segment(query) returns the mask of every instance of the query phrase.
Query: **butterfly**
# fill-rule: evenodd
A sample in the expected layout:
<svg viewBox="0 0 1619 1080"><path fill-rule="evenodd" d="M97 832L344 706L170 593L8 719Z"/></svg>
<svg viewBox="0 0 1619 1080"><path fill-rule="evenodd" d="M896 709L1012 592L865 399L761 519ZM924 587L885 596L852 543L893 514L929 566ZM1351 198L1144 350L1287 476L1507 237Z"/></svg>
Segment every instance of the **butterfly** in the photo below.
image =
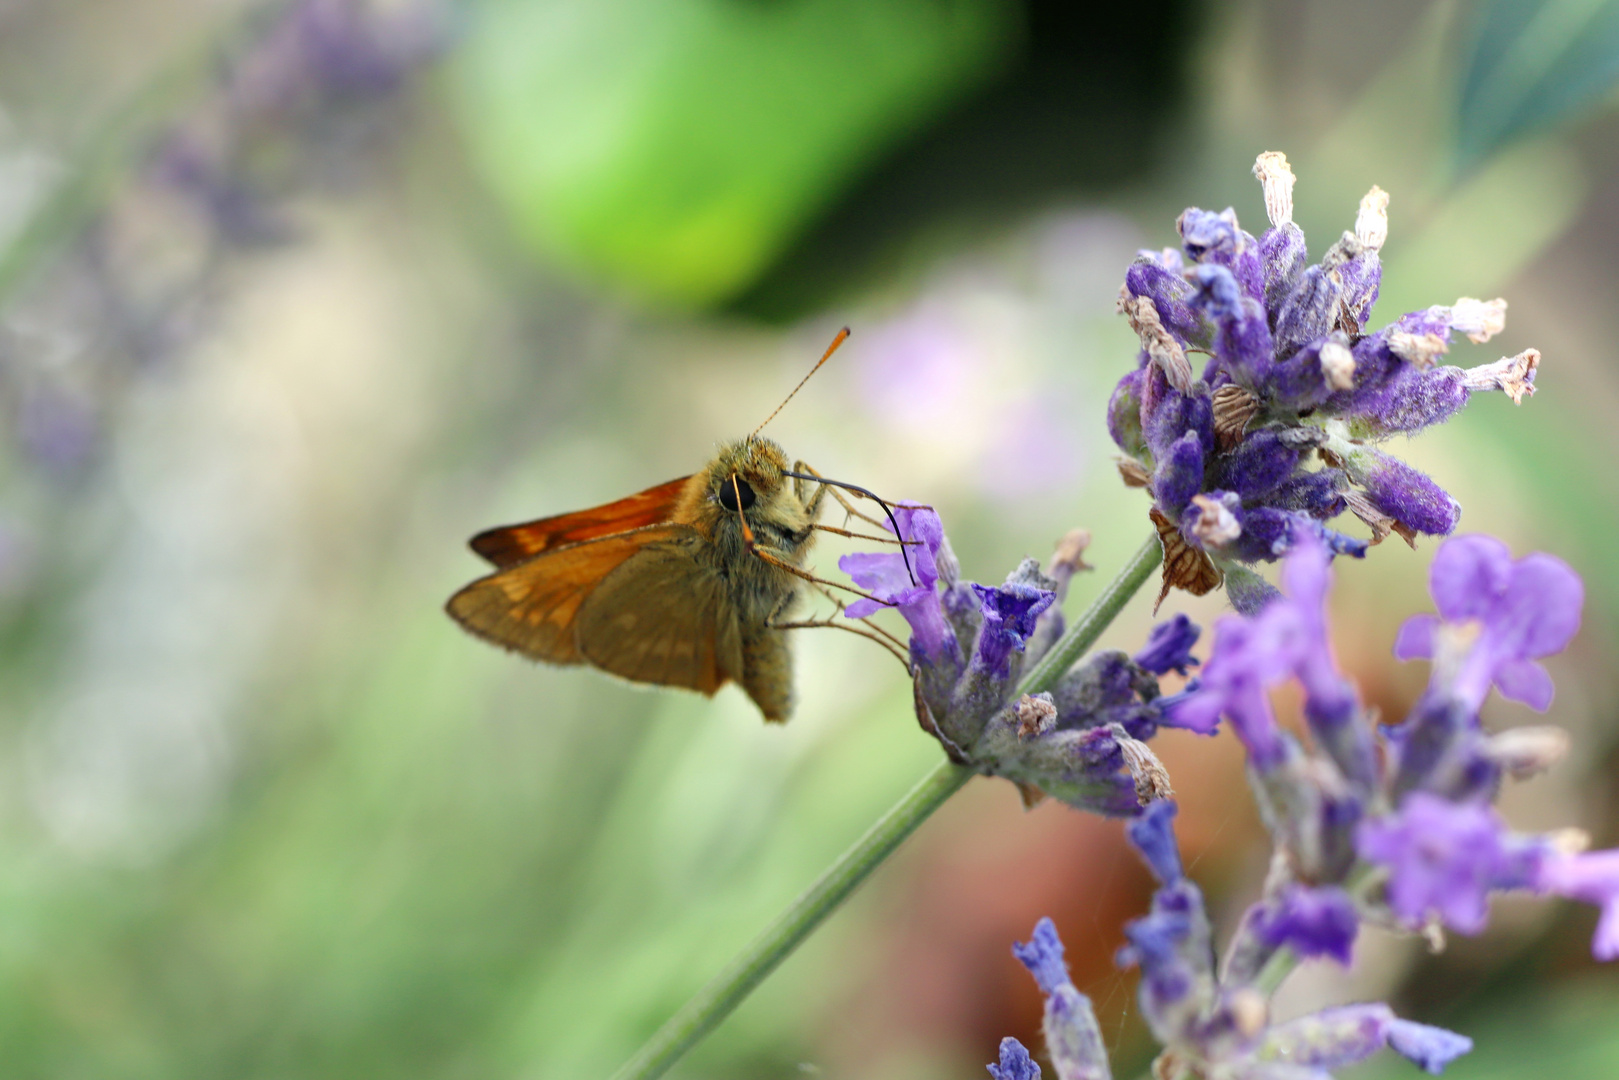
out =
<svg viewBox="0 0 1619 1080"><path fill-rule="evenodd" d="M469 544L496 569L453 594L446 610L467 632L530 658L558 665L589 665L631 681L683 688L710 695L731 681L740 685L769 722L787 721L793 709L792 655L784 630L821 623L787 623L805 579L821 582L802 567L817 530L855 535L817 522L825 496L835 485L875 499L866 489L825 479L801 461L790 466L782 447L754 431L748 438L726 444L702 470L598 507L481 532ZM820 360L824 362L849 334L845 328ZM846 510L866 519L834 492Z"/></svg>

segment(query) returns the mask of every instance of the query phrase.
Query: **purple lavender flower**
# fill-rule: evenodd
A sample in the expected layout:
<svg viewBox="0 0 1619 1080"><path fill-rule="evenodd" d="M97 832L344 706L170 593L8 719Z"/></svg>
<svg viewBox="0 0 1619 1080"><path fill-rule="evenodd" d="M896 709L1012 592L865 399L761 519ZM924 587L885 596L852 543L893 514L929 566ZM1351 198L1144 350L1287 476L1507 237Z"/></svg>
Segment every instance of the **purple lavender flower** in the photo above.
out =
<svg viewBox="0 0 1619 1080"><path fill-rule="evenodd" d="M1353 902L1343 890L1334 886L1315 888L1295 884L1287 886L1275 899L1256 906L1252 915L1254 933L1271 949L1288 947L1301 957L1327 956L1346 966L1350 963L1353 945L1358 934L1359 916Z"/></svg>
<svg viewBox="0 0 1619 1080"><path fill-rule="evenodd" d="M1127 832L1130 841L1148 864L1154 875L1162 885L1172 885L1184 877L1172 823L1179 810L1173 801L1164 800L1155 803L1143 810L1142 814L1128 825Z"/></svg>
<svg viewBox="0 0 1619 1080"><path fill-rule="evenodd" d="M1034 629L1039 616L1055 599L1054 591L1019 582L1009 581L1003 585L992 588L973 583L972 587L979 598L982 621L972 661L973 665L1002 678L1009 676L1011 655L1021 651Z"/></svg>
<svg viewBox="0 0 1619 1080"><path fill-rule="evenodd" d="M893 508L902 539L909 542L904 555L895 552L847 554L839 559L838 566L858 584L880 599L858 599L844 610L850 618L864 618L889 606L896 608L912 629L911 653L918 662L935 663L959 652L954 633L945 616L937 586L940 579L938 558L945 541L942 523L935 511L928 508L902 503Z"/></svg>
<svg viewBox="0 0 1619 1080"><path fill-rule="evenodd" d="M1051 920L1042 917L1028 943L1014 943L1012 951L1035 978L1046 1000L1043 1028L1047 1049L1059 1080L1108 1080L1109 1071L1105 1048L1091 1002L1072 984L1063 956L1063 945ZM1012 1039L1002 1042L1002 1070L1007 1068L1007 1043L1011 1042L1026 1056L1026 1051Z"/></svg>
<svg viewBox="0 0 1619 1080"><path fill-rule="evenodd" d="M1514 562L1507 546L1493 538L1476 534L1455 538L1440 546L1430 569L1430 590L1439 614L1412 616L1401 628L1394 647L1397 658L1435 660L1434 685L1472 711L1479 709L1492 684L1507 697L1544 712L1552 701L1554 689L1549 675L1537 659L1563 650L1579 628L1584 586L1571 568L1553 556L1536 552Z"/></svg>
<svg viewBox="0 0 1619 1080"><path fill-rule="evenodd" d="M1314 734L1350 781L1367 791L1375 782L1375 764L1370 732L1357 722L1360 708L1353 686L1337 671L1323 613L1330 581L1330 556L1327 546L1307 529L1298 534L1281 574L1287 595L1270 603L1252 618L1226 617L1216 625L1214 646L1195 691L1174 704L1165 722L1211 734L1222 715L1229 718L1254 767L1264 772L1282 765L1293 742L1277 727L1267 690L1288 678L1297 678L1306 692L1306 717Z"/></svg>
<svg viewBox="0 0 1619 1080"><path fill-rule="evenodd" d="M1185 677L1188 667L1197 666L1199 662L1190 652L1201 635L1201 629L1184 614L1177 614L1171 620L1157 624L1150 632L1146 646L1133 656L1135 663L1152 674L1161 675L1173 671Z"/></svg>
<svg viewBox="0 0 1619 1080"><path fill-rule="evenodd" d="M1146 252L1126 272L1120 307L1141 339L1140 367L1121 380L1109 405L1109 429L1118 447L1133 459L1126 477L1139 485L1144 473L1166 552L1165 582L1201 594L1227 575L1253 611L1267 598L1231 568L1275 559L1311 532L1337 554L1362 555L1366 545L1325 529L1325 522L1349 508L1371 527L1373 544L1391 533L1447 535L1457 526L1460 506L1430 478L1370 444L1396 433L1412 433L1453 416L1475 392L1501 389L1517 402L1532 392L1540 355L1533 351L1472 368L1434 366L1458 334L1475 343L1488 341L1503 326L1505 302L1465 299L1405 315L1383 330L1366 333L1382 274L1379 252L1388 237L1387 194L1374 187L1362 201L1354 227L1309 266L1303 234L1292 220L1293 175L1282 155L1271 153L1255 162L1272 228L1256 239L1241 228L1234 213L1187 209L1176 222L1183 244L1177 258ZM1193 377L1188 351L1212 351L1201 378Z"/></svg>
<svg viewBox="0 0 1619 1080"><path fill-rule="evenodd" d="M1534 888L1538 891L1597 905L1602 909L1593 944L1593 956L1604 961L1619 959L1619 850L1606 850L1592 853L1570 854L1549 851L1537 864Z"/></svg>
<svg viewBox="0 0 1619 1080"><path fill-rule="evenodd" d="M1033 1061L1028 1052L1015 1038L1007 1037L1002 1040L999 1050L999 1063L986 1066L994 1080L1039 1080L1041 1072L1037 1064Z"/></svg>
<svg viewBox="0 0 1619 1080"><path fill-rule="evenodd" d="M963 581L936 513L920 506L900 505L895 511L900 536L918 542L906 548L910 567L897 551L850 554L840 559L839 566L874 596L847 606L845 614L860 619L892 606L904 616L912 629L909 644L919 724L939 741L953 761L1018 782L1026 800L1050 794L1078 808L1111 816L1128 816L1168 791L1167 772L1144 743L1158 731L1160 690L1154 674L1119 651L1096 653L1065 673L1051 692L1011 701L1014 682L1031 649L1036 657L1060 634L1061 616L1054 604L1082 563L1087 534L1073 533L1060 544L1048 578L1034 559L1025 559L999 587ZM1195 636L1181 629L1174 642L1156 647L1169 662L1192 663L1185 654ZM972 641L970 656L964 658L958 642Z"/></svg>
<svg viewBox="0 0 1619 1080"><path fill-rule="evenodd" d="M1454 802L1423 792L1412 792L1403 799L1398 813L1362 823L1355 837L1360 857L1388 869L1386 892L1389 909L1410 925L1420 925L1432 914L1460 933L1477 934L1483 930L1487 917L1487 895L1492 889L1522 884L1522 860L1495 814L1488 806Z"/></svg>
<svg viewBox="0 0 1619 1080"><path fill-rule="evenodd" d="M1387 1005L1375 1003L1334 1007L1277 1026L1269 1030L1256 1056L1263 1061L1285 1062L1311 1070L1336 1069L1363 1061L1386 1045L1431 1074L1439 1074L1450 1062L1472 1050L1473 1040L1446 1030L1397 1018ZM1326 1074L1312 1071L1305 1076L1321 1077Z"/></svg>

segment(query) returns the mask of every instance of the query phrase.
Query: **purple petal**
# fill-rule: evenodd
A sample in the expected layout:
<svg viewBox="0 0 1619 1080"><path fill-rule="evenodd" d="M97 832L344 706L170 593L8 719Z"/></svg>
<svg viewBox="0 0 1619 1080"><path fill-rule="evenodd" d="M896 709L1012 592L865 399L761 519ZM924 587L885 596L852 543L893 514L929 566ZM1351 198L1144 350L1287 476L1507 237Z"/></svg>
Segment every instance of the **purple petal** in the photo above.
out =
<svg viewBox="0 0 1619 1080"><path fill-rule="evenodd" d="M1541 859L1534 873L1534 886L1537 890L1601 906L1602 912L1593 943L1593 955L1600 960L1607 961L1619 958L1619 850L1609 850L1571 855L1551 854Z"/></svg>
<svg viewBox="0 0 1619 1080"><path fill-rule="evenodd" d="M1051 919L1044 917L1037 922L1029 943L1014 943L1012 947L1013 954L1033 975L1044 994L1051 995L1060 986L1068 983L1070 979L1064 956L1064 947Z"/></svg>
<svg viewBox="0 0 1619 1080"><path fill-rule="evenodd" d="M910 590L913 584L902 557L898 554L857 552L844 555L838 559L838 567L861 587L885 599L891 599L895 594Z"/></svg>
<svg viewBox="0 0 1619 1080"><path fill-rule="evenodd" d="M1201 629L1184 614L1177 614L1172 620L1157 624L1150 632L1147 643L1133 658L1136 664L1153 674L1162 675L1173 670L1184 676L1188 667L1199 663L1190 653L1201 635Z"/></svg>
<svg viewBox="0 0 1619 1080"><path fill-rule="evenodd" d="M1399 660L1432 659L1434 655L1434 635L1440 624L1439 617L1431 614L1420 614L1409 617L1399 629L1393 651L1394 656Z"/></svg>
<svg viewBox="0 0 1619 1080"><path fill-rule="evenodd" d="M1260 938L1272 947L1289 946L1302 957L1329 956L1345 967L1350 963L1353 944L1358 933L1359 917L1353 902L1343 890L1332 886L1317 888L1293 885L1258 910L1255 926Z"/></svg>
<svg viewBox="0 0 1619 1080"><path fill-rule="evenodd" d="M1501 644L1507 655L1520 658L1551 655L1564 649L1579 628L1584 596L1582 580L1567 564L1551 555L1534 552L1513 565L1509 582L1490 623L1509 632Z"/></svg>
<svg viewBox="0 0 1619 1080"><path fill-rule="evenodd" d="M1282 567L1281 580L1284 591L1292 603L1312 612L1319 612L1323 606L1331 581L1331 553L1319 537L1301 528L1295 535L1294 544Z"/></svg>
<svg viewBox="0 0 1619 1080"><path fill-rule="evenodd" d="M1164 726L1190 730L1202 735L1212 735L1216 733L1223 708L1223 698L1218 692L1202 692L1198 687L1190 687L1185 691L1171 698L1161 699L1163 713L1160 723Z"/></svg>
<svg viewBox="0 0 1619 1080"><path fill-rule="evenodd" d="M1471 1051L1474 1044L1470 1038L1447 1030L1394 1018L1388 1025L1387 1034L1389 1046L1431 1074L1439 1074L1453 1060Z"/></svg>
<svg viewBox="0 0 1619 1080"><path fill-rule="evenodd" d="M1513 571L1511 553L1506 545L1493 537L1480 534L1470 534L1449 539L1439 547L1430 569L1430 592L1440 613L1446 621L1455 622L1486 617L1498 596L1504 592L1511 579Z"/></svg>
<svg viewBox="0 0 1619 1080"><path fill-rule="evenodd" d="M1494 683L1503 697L1526 704L1538 711L1545 712L1552 702L1554 694L1553 680L1542 664L1532 660L1515 660L1503 662L1494 671Z"/></svg>
<svg viewBox="0 0 1619 1080"><path fill-rule="evenodd" d="M1169 885L1178 881L1184 876L1172 824L1177 812L1176 803L1163 798L1147 806L1138 817L1127 825L1127 835L1162 884Z"/></svg>

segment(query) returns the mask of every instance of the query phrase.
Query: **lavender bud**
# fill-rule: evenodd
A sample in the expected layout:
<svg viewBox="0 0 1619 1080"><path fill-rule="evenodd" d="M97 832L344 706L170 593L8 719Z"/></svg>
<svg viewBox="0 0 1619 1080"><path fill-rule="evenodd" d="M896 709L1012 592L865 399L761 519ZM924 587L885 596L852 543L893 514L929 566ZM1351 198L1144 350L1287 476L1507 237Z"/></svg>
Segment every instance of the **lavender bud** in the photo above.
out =
<svg viewBox="0 0 1619 1080"><path fill-rule="evenodd" d="M1125 289L1129 296L1150 298L1164 326L1189 345L1206 348L1212 342L1213 326L1189 304L1194 288L1183 278L1153 261L1138 259L1126 271Z"/></svg>

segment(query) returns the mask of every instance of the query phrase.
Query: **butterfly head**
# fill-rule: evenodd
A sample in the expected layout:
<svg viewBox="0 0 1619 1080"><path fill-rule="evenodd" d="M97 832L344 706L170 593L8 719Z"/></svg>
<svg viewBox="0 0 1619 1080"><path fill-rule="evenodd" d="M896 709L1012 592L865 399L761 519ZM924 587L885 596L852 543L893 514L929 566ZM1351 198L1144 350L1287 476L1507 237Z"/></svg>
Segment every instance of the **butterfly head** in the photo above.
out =
<svg viewBox="0 0 1619 1080"><path fill-rule="evenodd" d="M783 473L790 465L779 444L758 436L752 436L723 446L706 471L706 487L713 503L725 512L735 514L739 510L746 514L772 516L772 509L784 495L790 495L789 480Z"/></svg>

